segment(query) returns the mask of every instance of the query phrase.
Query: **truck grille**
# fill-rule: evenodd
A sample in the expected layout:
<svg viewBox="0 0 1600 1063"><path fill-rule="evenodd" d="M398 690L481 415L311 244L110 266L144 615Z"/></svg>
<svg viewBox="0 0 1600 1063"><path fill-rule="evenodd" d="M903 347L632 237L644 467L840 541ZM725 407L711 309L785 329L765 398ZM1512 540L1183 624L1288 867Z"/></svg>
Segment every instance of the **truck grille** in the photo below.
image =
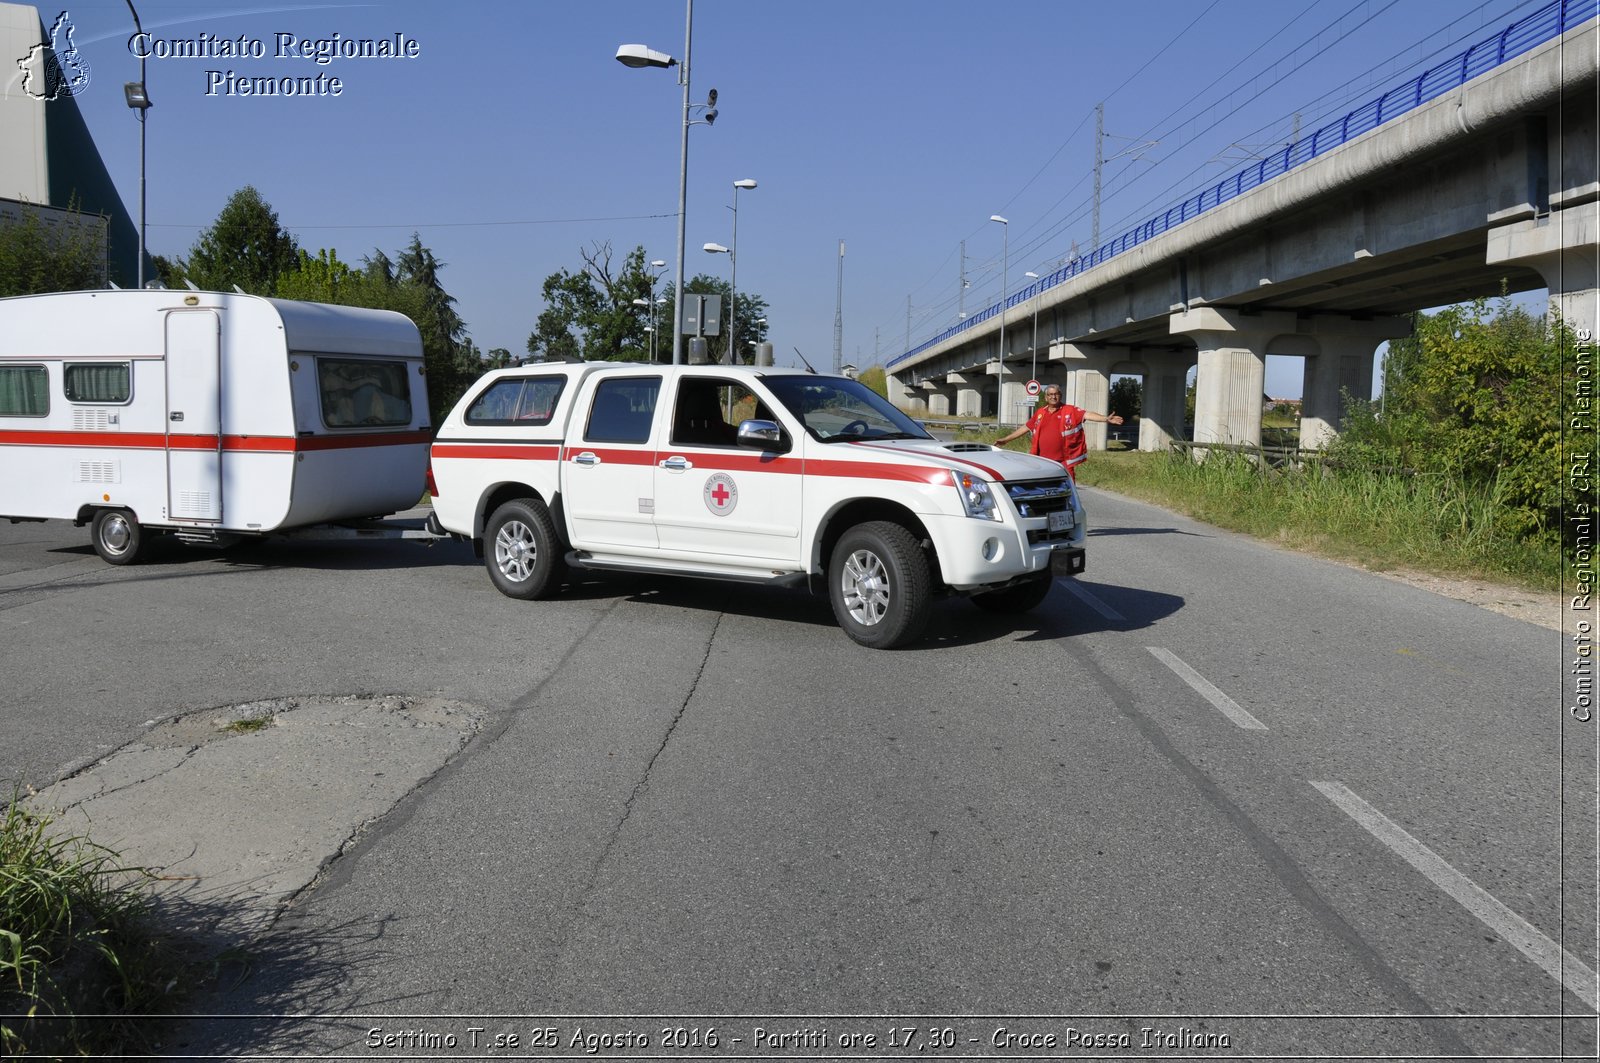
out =
<svg viewBox="0 0 1600 1063"><path fill-rule="evenodd" d="M1004 487L1021 517L1025 518L1045 516L1050 513L1072 508L1072 488L1070 479L1065 477L1060 480L1044 481L1030 481L1023 483L1006 483Z"/></svg>
<svg viewBox="0 0 1600 1063"><path fill-rule="evenodd" d="M1030 481L1023 483L1008 483L1004 485L1007 493L1021 518L1045 518L1052 513L1073 510L1074 491L1069 477L1060 480ZM1076 533L1076 521L1073 526L1052 532L1045 528L1029 529L1026 533L1029 544L1071 541Z"/></svg>

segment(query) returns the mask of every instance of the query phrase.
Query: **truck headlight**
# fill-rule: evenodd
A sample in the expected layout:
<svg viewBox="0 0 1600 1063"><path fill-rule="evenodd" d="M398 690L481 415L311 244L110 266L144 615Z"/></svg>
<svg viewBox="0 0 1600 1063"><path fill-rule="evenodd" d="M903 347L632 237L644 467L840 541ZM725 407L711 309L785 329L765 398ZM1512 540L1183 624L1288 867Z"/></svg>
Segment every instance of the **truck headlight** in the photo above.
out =
<svg viewBox="0 0 1600 1063"><path fill-rule="evenodd" d="M966 514L970 517L997 521L1002 520L995 497L988 482L971 474L955 473L956 484Z"/></svg>

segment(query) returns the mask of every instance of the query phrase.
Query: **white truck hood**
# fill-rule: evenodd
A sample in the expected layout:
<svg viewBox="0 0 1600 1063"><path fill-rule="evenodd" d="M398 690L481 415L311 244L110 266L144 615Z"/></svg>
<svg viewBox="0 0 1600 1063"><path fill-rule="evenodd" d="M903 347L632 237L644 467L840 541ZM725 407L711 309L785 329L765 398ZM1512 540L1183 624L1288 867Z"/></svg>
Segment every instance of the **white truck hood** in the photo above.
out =
<svg viewBox="0 0 1600 1063"><path fill-rule="evenodd" d="M976 473L991 481L1058 479L1068 474L1058 462L1025 453L1010 451L978 443L929 440L893 440L880 442L865 441L848 445L853 449L875 452L901 462L914 457L957 472Z"/></svg>

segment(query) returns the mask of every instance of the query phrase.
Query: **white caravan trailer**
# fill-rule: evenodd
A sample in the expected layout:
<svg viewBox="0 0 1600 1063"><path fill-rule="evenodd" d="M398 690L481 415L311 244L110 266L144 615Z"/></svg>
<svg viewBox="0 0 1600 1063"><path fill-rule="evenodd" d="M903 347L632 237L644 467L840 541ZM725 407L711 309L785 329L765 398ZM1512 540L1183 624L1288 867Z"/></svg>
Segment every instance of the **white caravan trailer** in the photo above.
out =
<svg viewBox="0 0 1600 1063"><path fill-rule="evenodd" d="M110 564L133 563L156 531L211 544L327 522L386 515L414 506L424 491L431 433L419 330L399 313L211 292L114 290L0 298L0 519L65 519L91 525L94 548Z"/></svg>

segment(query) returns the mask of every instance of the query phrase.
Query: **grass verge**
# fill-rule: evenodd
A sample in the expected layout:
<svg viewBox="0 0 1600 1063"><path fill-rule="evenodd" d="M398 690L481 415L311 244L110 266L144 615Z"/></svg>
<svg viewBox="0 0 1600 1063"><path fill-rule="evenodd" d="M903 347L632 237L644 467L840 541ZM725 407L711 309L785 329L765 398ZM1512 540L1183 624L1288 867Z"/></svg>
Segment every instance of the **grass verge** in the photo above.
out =
<svg viewBox="0 0 1600 1063"><path fill-rule="evenodd" d="M55 832L50 818L25 807L21 791L16 790L0 821L0 1059L26 1053L45 1056L117 1054L146 1044L152 1014L171 1010L182 979L182 964L174 950L154 928L149 897L143 888L144 870L127 867L115 853L80 836Z"/></svg>
<svg viewBox="0 0 1600 1063"><path fill-rule="evenodd" d="M1211 524L1315 554L1358 563L1375 570L1412 569L1435 574L1510 583L1532 590L1553 592L1558 586L1562 558L1556 545L1527 542L1514 535L1492 490L1476 489L1455 478L1332 471L1311 462L1299 470L1268 468L1237 454L1214 453L1204 462L1169 453L1107 451L1093 454L1080 470L1080 482L1158 504Z"/></svg>
<svg viewBox="0 0 1600 1063"><path fill-rule="evenodd" d="M1532 591L1553 592L1559 587L1561 556L1556 545L1527 542L1513 534L1492 490L1475 489L1455 478L1431 476L1332 471L1311 463L1298 470L1266 467L1237 454L1214 452L1203 464L1173 452L1095 451L1079 469L1079 482L1159 505L1207 523L1317 555L1356 563L1377 571L1406 570L1510 584ZM998 432L985 429L961 436L991 443ZM1009 444L1008 449L1026 449L1026 439Z"/></svg>

